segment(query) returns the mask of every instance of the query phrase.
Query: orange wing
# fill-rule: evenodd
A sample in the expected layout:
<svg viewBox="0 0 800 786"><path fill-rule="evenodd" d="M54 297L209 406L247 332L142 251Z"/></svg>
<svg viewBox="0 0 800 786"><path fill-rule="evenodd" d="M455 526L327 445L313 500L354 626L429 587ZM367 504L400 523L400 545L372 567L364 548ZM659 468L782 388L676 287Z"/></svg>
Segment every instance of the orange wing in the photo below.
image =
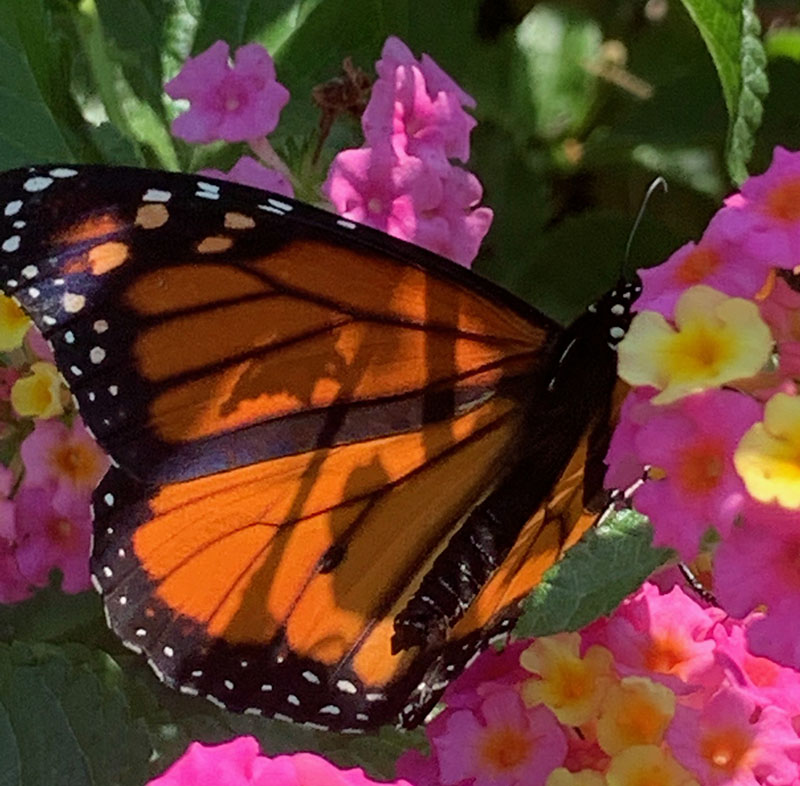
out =
<svg viewBox="0 0 800 786"><path fill-rule="evenodd" d="M581 495L561 490L580 488L585 455L574 450L602 420L614 367L607 336L577 326L564 334L548 319L490 284L431 254L315 210L247 188L143 170L56 167L7 173L0 182L0 196L23 224L1 277L49 337L86 421L117 463L95 492L96 534L93 567L113 629L130 645L143 650L166 681L236 708L338 728L366 729L391 720L417 723L450 677L510 617L519 600L586 525Z"/></svg>

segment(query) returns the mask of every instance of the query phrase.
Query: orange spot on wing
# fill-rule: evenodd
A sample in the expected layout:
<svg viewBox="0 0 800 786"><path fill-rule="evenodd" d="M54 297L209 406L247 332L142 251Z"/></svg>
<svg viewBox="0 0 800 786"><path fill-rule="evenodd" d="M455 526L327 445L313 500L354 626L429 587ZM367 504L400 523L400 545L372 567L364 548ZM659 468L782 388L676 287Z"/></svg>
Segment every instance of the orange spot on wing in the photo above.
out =
<svg viewBox="0 0 800 786"><path fill-rule="evenodd" d="M112 213L101 213L89 217L77 223L60 233L56 238L57 242L68 244L75 244L104 237L125 228L125 223Z"/></svg>
<svg viewBox="0 0 800 786"><path fill-rule="evenodd" d="M233 239L222 236L208 236L197 244L197 251L204 254L209 253L218 253L223 252L231 248L233 244Z"/></svg>
<svg viewBox="0 0 800 786"><path fill-rule="evenodd" d="M127 259L129 255L129 248L126 243L118 241L107 241L91 248L87 252L69 259L64 265L64 273L71 273L90 272L94 275L102 275L122 265Z"/></svg>
<svg viewBox="0 0 800 786"><path fill-rule="evenodd" d="M229 212L225 214L224 224L225 228L241 230L254 228L256 225L254 220L252 217L236 212Z"/></svg>
<svg viewBox="0 0 800 786"><path fill-rule="evenodd" d="M149 204L141 206L137 211L135 224L145 229L154 229L162 226L169 220L169 212L165 204L158 203L156 204Z"/></svg>

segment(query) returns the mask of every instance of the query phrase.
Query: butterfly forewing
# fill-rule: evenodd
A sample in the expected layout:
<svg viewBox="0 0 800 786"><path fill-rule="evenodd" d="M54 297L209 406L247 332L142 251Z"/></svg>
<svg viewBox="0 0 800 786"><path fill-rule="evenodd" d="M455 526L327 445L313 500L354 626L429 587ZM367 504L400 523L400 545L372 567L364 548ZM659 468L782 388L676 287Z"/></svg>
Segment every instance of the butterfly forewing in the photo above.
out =
<svg viewBox="0 0 800 786"><path fill-rule="evenodd" d="M550 320L490 284L431 254L296 202L245 187L185 175L106 167L44 167L7 173L0 178L2 222L0 284L26 308L49 341L86 422L116 464L95 493L96 534L93 566L113 628L128 644L142 650L165 680L235 708L337 728L362 729L397 720L409 725L420 721L447 681L513 614L518 602L589 521L579 503L585 441L611 389L614 363L605 335L565 335ZM588 357L603 370L585 375L582 396L555 398ZM454 590L453 570L472 578Z"/></svg>

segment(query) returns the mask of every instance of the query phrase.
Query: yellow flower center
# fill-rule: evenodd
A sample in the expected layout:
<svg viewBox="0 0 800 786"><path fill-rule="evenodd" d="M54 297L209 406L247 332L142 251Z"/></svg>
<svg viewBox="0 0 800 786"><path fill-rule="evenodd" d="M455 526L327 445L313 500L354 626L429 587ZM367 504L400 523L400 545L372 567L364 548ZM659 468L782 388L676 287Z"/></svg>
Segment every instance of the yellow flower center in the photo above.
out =
<svg viewBox="0 0 800 786"><path fill-rule="evenodd" d="M486 734L480 747L480 757L487 767L498 773L506 772L517 767L531 756L531 746L529 738L521 732L512 728L506 727L491 730Z"/></svg>
<svg viewBox="0 0 800 786"><path fill-rule="evenodd" d="M718 268L722 261L716 250L709 248L696 248L689 252L675 272L674 279L676 283L685 287L697 284L703 281Z"/></svg>
<svg viewBox="0 0 800 786"><path fill-rule="evenodd" d="M771 217L781 221L792 222L800 219L800 178L792 178L784 182L772 190L768 197L766 205L766 213Z"/></svg>

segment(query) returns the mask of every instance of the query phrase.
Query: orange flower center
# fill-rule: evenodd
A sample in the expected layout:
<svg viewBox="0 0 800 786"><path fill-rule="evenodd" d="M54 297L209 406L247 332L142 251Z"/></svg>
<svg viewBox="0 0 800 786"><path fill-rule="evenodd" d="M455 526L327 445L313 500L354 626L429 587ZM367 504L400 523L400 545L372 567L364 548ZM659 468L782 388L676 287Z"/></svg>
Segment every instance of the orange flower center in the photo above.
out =
<svg viewBox="0 0 800 786"><path fill-rule="evenodd" d="M47 523L47 529L48 535L51 540L63 545L67 544L71 541L74 531L74 527L73 522L66 518L57 517L50 519Z"/></svg>
<svg viewBox="0 0 800 786"><path fill-rule="evenodd" d="M675 670L675 667L684 662L686 658L686 651L681 641L675 639L670 634L662 638L653 638L645 654L644 660L646 665L650 670L661 673L669 673Z"/></svg>
<svg viewBox="0 0 800 786"><path fill-rule="evenodd" d="M77 485L85 484L93 478L96 468L96 460L90 449L83 445L68 442L55 449L52 459L55 466L56 473L60 476L68 478Z"/></svg>
<svg viewBox="0 0 800 786"><path fill-rule="evenodd" d="M708 440L689 446L681 455L676 480L684 491L698 495L706 494L716 488L723 473L724 465L723 460L724 448L715 441Z"/></svg>
<svg viewBox="0 0 800 786"><path fill-rule="evenodd" d="M759 657L746 654L743 662L743 666L745 671L754 684L760 687L768 687L774 685L779 675L780 671L779 666L773 661L767 658Z"/></svg>
<svg viewBox="0 0 800 786"><path fill-rule="evenodd" d="M740 766L750 746L750 739L740 730L731 728L708 733L702 737L700 744L701 755L716 769L728 774L734 773Z"/></svg>
<svg viewBox="0 0 800 786"><path fill-rule="evenodd" d="M674 274L675 282L683 286L689 286L701 283L720 266L721 260L717 251L711 248L695 248L690 251L676 270Z"/></svg>
<svg viewBox="0 0 800 786"><path fill-rule="evenodd" d="M506 772L514 769L529 758L531 753L531 742L525 734L513 728L506 727L490 730L485 736L480 749L480 757L487 767L498 773Z"/></svg>
<svg viewBox="0 0 800 786"><path fill-rule="evenodd" d="M800 219L800 178L792 178L775 187L768 196L766 207L766 213L773 218L781 221L792 222Z"/></svg>

